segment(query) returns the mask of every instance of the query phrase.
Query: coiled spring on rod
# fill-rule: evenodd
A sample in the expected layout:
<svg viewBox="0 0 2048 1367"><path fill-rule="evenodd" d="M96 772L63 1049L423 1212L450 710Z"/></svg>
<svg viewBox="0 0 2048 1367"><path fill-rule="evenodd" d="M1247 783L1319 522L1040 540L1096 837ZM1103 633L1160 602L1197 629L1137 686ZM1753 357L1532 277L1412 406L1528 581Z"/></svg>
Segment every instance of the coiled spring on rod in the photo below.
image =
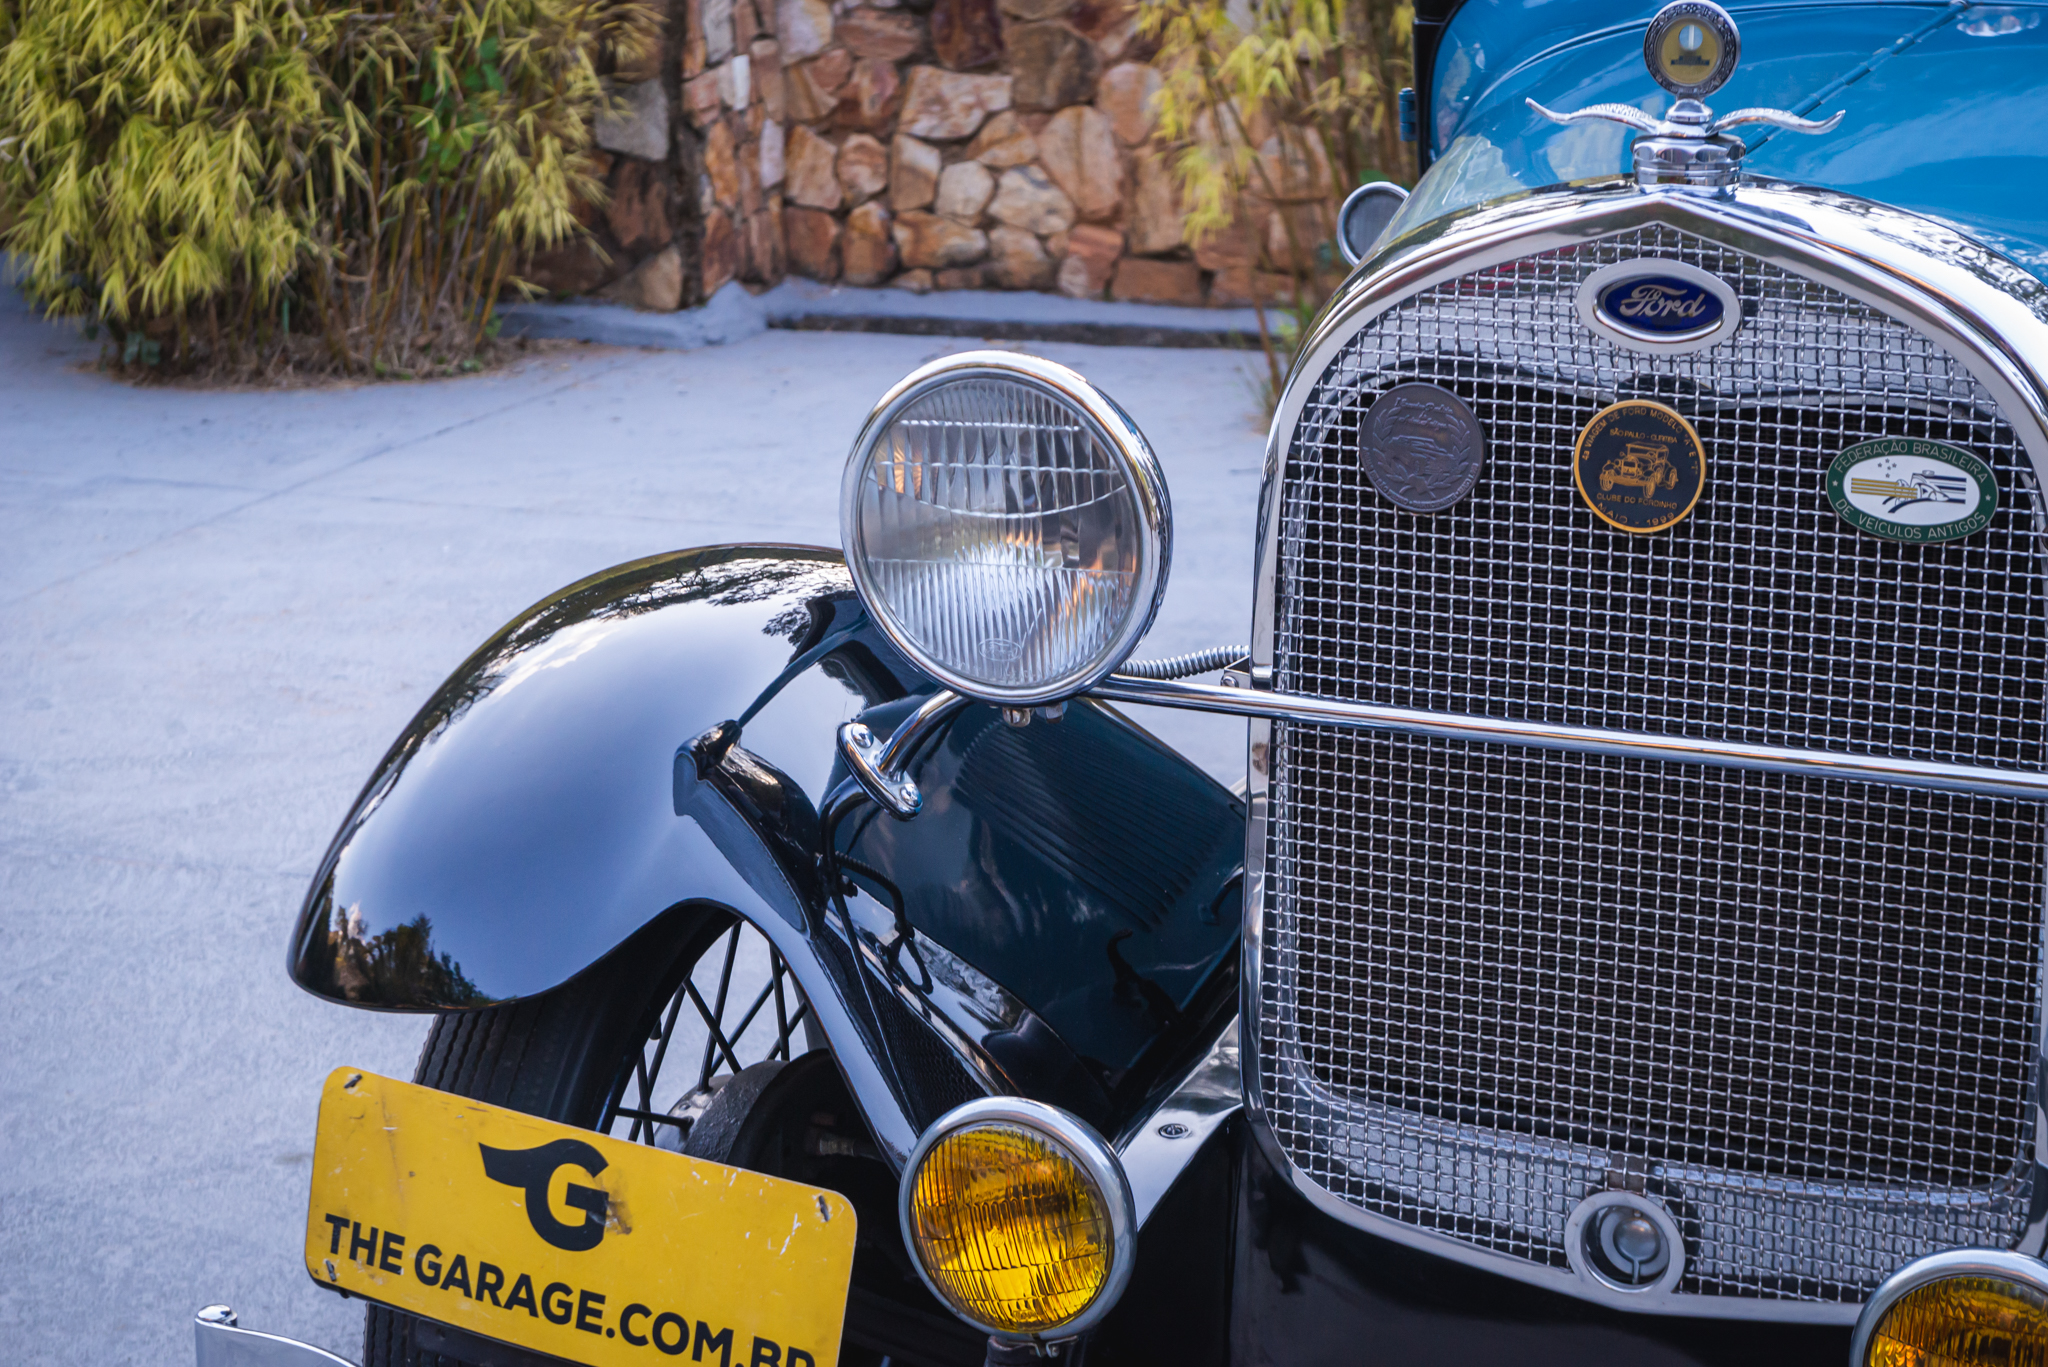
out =
<svg viewBox="0 0 2048 1367"><path fill-rule="evenodd" d="M1113 672L1121 675L1158 680L1169 680L1217 671L1248 660L1250 652L1248 646L1238 645L1212 648L1154 660L1128 659Z"/></svg>

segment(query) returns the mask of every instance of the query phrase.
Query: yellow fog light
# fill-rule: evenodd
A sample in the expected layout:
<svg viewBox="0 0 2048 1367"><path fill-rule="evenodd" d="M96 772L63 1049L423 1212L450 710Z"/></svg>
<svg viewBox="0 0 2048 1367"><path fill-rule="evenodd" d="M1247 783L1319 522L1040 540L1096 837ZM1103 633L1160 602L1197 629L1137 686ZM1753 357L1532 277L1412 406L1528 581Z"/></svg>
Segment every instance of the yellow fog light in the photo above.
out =
<svg viewBox="0 0 2048 1367"><path fill-rule="evenodd" d="M1852 1367L2048 1367L2048 1265L2027 1255L1995 1250L1960 1250L1926 1257L1906 1266L1881 1285L1859 1316L1852 1349Z"/></svg>
<svg viewBox="0 0 2048 1367"><path fill-rule="evenodd" d="M1110 1309L1127 1281L1134 1252L1134 1208L1126 1179L1110 1147L1085 1124L1055 1108L1016 1098L986 1098L957 1108L928 1130L906 1164L899 1197L904 1237L928 1286L962 1318L992 1334L1013 1337L1068 1336L1089 1327Z"/></svg>

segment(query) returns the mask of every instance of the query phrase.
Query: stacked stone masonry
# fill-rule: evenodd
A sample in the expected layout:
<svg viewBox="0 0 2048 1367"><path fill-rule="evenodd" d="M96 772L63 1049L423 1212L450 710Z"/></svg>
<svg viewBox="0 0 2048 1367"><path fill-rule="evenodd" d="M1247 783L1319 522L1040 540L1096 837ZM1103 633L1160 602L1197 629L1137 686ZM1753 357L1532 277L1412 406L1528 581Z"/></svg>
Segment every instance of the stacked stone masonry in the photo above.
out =
<svg viewBox="0 0 2048 1367"><path fill-rule="evenodd" d="M614 74L619 106L595 131L610 202L585 216L602 253L572 249L537 262L531 276L548 288L662 310L701 302L730 280L771 285L788 272L826 281L925 290L987 287L1178 304L1238 304L1286 297L1287 280L1257 270L1257 258L1280 256L1243 230L1187 249L1183 214L1164 156L1151 144L1158 79L1132 3L1114 0L673 0L660 52ZM1325 168L1275 165L1294 180L1326 178Z"/></svg>
<svg viewBox="0 0 2048 1367"><path fill-rule="evenodd" d="M700 303L731 279L769 286L785 276L783 194L786 118L775 0L668 0L656 44L610 73L614 107L596 122L594 162L605 187L604 206L578 208L590 238L532 259L523 273L529 281L554 294L588 294L645 309L665 311Z"/></svg>
<svg viewBox="0 0 2048 1367"><path fill-rule="evenodd" d="M785 272L784 220L786 192L786 87L774 0L688 0L683 9L687 30L680 57L685 122L698 139L701 161L695 190L702 225L699 298L706 298L733 278L761 285L777 283Z"/></svg>
<svg viewBox="0 0 2048 1367"><path fill-rule="evenodd" d="M803 28L804 43L786 43L789 130L785 233L790 271L817 279L860 285L891 283L914 290L990 287L1199 304L1206 298L1200 266L1183 258L1182 221L1163 163L1146 146L1152 130L1147 101L1159 85L1136 29L1135 8L1116 0L936 0L927 9L890 1L778 0L784 33Z"/></svg>

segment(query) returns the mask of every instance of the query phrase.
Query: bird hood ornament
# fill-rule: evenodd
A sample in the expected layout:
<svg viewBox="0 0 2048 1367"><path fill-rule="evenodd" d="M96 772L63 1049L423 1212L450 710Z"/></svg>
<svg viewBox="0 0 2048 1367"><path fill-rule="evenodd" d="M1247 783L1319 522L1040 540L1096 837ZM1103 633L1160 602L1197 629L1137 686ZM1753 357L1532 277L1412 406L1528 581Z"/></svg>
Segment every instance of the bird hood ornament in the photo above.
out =
<svg viewBox="0 0 2048 1367"><path fill-rule="evenodd" d="M1758 123L1796 133L1825 134L1840 125L1841 111L1824 120L1811 120L1787 111L1760 107L1739 109L1718 117L1701 101L1719 90L1733 74L1740 55L1740 34L1728 12L1707 0L1678 0L1659 11L1646 28L1644 59L1652 78L1679 98L1662 119L1626 104L1602 103L1567 112L1553 111L1533 99L1526 100L1532 111L1559 124L1598 121L1619 123L1638 132L1633 153L1635 175L1640 186L1718 189L1739 183L1744 144L1724 133L1731 128Z"/></svg>

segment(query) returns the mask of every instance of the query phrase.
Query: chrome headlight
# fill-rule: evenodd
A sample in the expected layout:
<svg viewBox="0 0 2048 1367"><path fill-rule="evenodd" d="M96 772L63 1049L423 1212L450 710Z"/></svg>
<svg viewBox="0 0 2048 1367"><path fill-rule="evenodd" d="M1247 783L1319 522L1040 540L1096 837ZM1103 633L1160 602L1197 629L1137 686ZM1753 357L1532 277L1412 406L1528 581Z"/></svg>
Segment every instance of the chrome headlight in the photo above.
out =
<svg viewBox="0 0 2048 1367"><path fill-rule="evenodd" d="M1866 1303L1852 1335L1851 1367L1918 1367L1923 1364L1951 1367L2002 1367L2048 1360L2048 1266L2031 1256L1998 1249L1960 1249L1929 1255L1906 1265L1881 1284Z"/></svg>
<svg viewBox="0 0 2048 1367"><path fill-rule="evenodd" d="M891 390L874 410L854 446L842 489L842 530L847 561L863 601L892 641L923 669L956 692L982 700L1020 706L1054 702L1084 691L1119 665L1151 624L1168 577L1171 509L1156 459L1131 418L1081 376L1057 364L1015 353L982 350L951 356L919 368Z"/></svg>

